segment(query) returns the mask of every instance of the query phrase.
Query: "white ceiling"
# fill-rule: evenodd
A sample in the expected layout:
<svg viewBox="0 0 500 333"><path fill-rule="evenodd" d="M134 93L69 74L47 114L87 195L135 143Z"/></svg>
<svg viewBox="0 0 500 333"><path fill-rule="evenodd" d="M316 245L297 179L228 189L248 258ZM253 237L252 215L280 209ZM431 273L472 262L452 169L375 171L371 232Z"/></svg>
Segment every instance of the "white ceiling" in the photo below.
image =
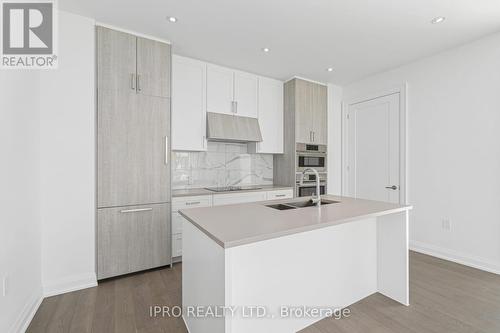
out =
<svg viewBox="0 0 500 333"><path fill-rule="evenodd" d="M287 79L295 75L326 82L345 84L362 78L456 46L500 30L500 0L261 0L61 0L58 5L63 10L91 17L102 22L172 41L174 53L281 79ZM443 15L447 18L443 24L430 25L430 19ZM179 18L174 25L166 20L167 15ZM267 55L260 50L266 46L272 50ZM334 67L334 72L326 72L327 67Z"/></svg>

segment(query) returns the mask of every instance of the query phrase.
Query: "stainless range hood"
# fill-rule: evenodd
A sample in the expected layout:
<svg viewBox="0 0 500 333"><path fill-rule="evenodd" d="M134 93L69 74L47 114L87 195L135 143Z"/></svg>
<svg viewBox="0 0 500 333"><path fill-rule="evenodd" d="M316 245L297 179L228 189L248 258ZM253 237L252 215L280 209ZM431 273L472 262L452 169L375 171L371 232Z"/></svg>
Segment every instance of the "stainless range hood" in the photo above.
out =
<svg viewBox="0 0 500 333"><path fill-rule="evenodd" d="M232 115L207 112L207 140L212 141L238 142L242 143L255 142L262 142L262 137L258 120L254 118Z"/></svg>

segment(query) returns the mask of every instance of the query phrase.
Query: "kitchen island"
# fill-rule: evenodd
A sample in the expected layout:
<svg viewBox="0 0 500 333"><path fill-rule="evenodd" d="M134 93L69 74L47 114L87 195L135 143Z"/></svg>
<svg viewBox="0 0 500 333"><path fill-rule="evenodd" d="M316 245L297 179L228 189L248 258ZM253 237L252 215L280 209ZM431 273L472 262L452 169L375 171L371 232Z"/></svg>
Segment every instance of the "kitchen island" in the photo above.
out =
<svg viewBox="0 0 500 333"><path fill-rule="evenodd" d="M182 294L185 321L190 333L295 332L312 324L328 314L327 310L344 308L374 293L379 292L405 305L409 305L408 286L408 213L411 207L382 202L326 195L321 197L326 204L316 207L299 207L307 198L190 209L179 212L188 220L183 223L183 261ZM315 316L311 316L311 309L316 309Z"/></svg>

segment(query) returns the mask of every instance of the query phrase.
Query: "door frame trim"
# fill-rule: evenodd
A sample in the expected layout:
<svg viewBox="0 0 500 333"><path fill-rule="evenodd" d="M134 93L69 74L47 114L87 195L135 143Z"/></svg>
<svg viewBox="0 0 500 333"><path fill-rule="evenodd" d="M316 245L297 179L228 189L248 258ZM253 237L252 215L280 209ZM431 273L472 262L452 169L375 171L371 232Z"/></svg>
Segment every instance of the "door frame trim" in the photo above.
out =
<svg viewBox="0 0 500 333"><path fill-rule="evenodd" d="M347 169L347 154L348 150L347 131L347 113L349 109L349 106L394 94L399 93L400 99L399 120L400 132L400 159L399 163L400 171L400 199L399 197L400 204L407 204L408 196L408 139L407 135L408 131L407 114L408 107L407 106L407 82L405 82L400 85L372 93L370 93L343 101L342 102L341 145L341 158L342 162L341 173L341 194L345 196L348 192L347 186L348 184Z"/></svg>

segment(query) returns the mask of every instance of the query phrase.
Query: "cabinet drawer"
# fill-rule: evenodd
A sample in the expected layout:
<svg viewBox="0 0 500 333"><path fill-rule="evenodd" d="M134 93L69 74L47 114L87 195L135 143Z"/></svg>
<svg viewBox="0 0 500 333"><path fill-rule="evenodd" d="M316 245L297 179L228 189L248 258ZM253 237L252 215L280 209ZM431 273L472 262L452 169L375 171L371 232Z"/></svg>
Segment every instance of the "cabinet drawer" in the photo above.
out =
<svg viewBox="0 0 500 333"><path fill-rule="evenodd" d="M97 226L98 278L101 279L143 270L170 264L171 258L170 232L169 227L170 210L169 203L148 205L119 207L98 209L97 216Z"/></svg>
<svg viewBox="0 0 500 333"><path fill-rule="evenodd" d="M293 198L293 189L285 189L287 190L282 190L268 191L267 194L267 200L275 200L282 199Z"/></svg>
<svg viewBox="0 0 500 333"><path fill-rule="evenodd" d="M172 237L172 257L177 257L182 255L182 234L174 234Z"/></svg>
<svg viewBox="0 0 500 333"><path fill-rule="evenodd" d="M213 206L221 205L232 204L252 202L265 201L267 196L265 192L245 192L243 193L220 194L214 195L213 202Z"/></svg>
<svg viewBox="0 0 500 333"><path fill-rule="evenodd" d="M210 195L206 195L202 196L184 197L173 198L172 203L172 211L176 211L184 209L199 207L208 207L212 206L212 196Z"/></svg>

